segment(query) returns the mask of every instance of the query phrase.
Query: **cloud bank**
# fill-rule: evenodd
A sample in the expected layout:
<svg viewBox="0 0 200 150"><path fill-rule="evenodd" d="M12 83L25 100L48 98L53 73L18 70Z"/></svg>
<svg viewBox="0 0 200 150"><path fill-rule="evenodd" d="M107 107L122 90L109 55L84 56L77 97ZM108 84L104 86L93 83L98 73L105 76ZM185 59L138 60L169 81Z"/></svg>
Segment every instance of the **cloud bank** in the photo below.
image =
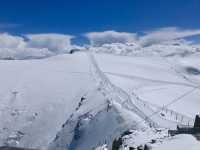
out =
<svg viewBox="0 0 200 150"><path fill-rule="evenodd" d="M25 36L28 38L27 46L29 47L40 48L47 48L49 50L53 52L57 52L66 51L70 48L71 44L71 40L73 37L74 36L59 34L30 34Z"/></svg>
<svg viewBox="0 0 200 150"><path fill-rule="evenodd" d="M192 44L192 42L187 40L186 38L191 36L200 35L200 30L187 30L175 27L168 27L164 28L160 28L152 31L144 32L144 34L143 35L134 33L127 33L125 34L121 32L112 31L100 32L92 32L85 35L89 39L92 46L90 48L91 51L107 53L110 53L122 55L135 55L133 56L139 55L137 56L144 55L149 55L170 56L178 55L181 56L185 56L193 53L199 53L200 49L200 46Z"/></svg>
<svg viewBox="0 0 200 150"><path fill-rule="evenodd" d="M89 39L89 40L91 44L91 45L96 46L100 46L104 44L118 43L122 43L135 42L137 37L135 33L120 32L112 31L105 31L103 32L91 32L84 35Z"/></svg>
<svg viewBox="0 0 200 150"><path fill-rule="evenodd" d="M0 59L17 59L36 58L41 58L54 55L60 53L65 53L70 52L68 51L74 47L71 44L71 40L73 36L61 34L33 34L25 35L24 37L11 35L7 33L0 33Z"/></svg>
<svg viewBox="0 0 200 150"><path fill-rule="evenodd" d="M103 44L120 43L135 43L141 46L148 46L153 44L157 44L165 42L173 41L174 40L183 39L187 37L198 35L200 35L200 30L185 30L180 28L174 27L168 27L164 28L160 28L152 31L145 32L144 35L140 35L136 33L119 32L115 31L94 32L91 32L84 35L90 40L91 45L96 46L102 46Z"/></svg>
<svg viewBox="0 0 200 150"><path fill-rule="evenodd" d="M25 46L26 44L23 38L22 37L9 35L8 33L4 33L0 34L0 48L20 48Z"/></svg>
<svg viewBox="0 0 200 150"><path fill-rule="evenodd" d="M196 35L200 35L200 30L186 30L175 27L169 27L165 28L161 28L153 31L148 32L147 31L145 35L140 37L139 39L139 43L142 45L149 45L161 43L167 41L171 41L179 39L181 39L192 36Z"/></svg>
<svg viewBox="0 0 200 150"><path fill-rule="evenodd" d="M89 46L94 48L99 51L103 51L121 54L128 54L126 53L132 54L132 51L139 53L141 49L152 49L155 51L161 51L161 49L166 51L170 46L172 50L173 49L179 49L181 51L187 47L188 51L191 47L191 43L184 38L192 36L200 35L200 30L187 30L175 27L167 27L165 28L161 28L151 31L146 32L142 35L136 33L132 33L112 31L96 32L92 32L84 34L85 37L89 39L91 45ZM0 59L14 59L37 58L41 58L58 54L63 53L69 53L72 49L76 48L80 49L84 49L84 47L79 47L71 43L71 39L75 37L67 34L45 33L47 34L29 34L21 36L12 35L7 33L0 33ZM183 48L180 49L181 44Z"/></svg>

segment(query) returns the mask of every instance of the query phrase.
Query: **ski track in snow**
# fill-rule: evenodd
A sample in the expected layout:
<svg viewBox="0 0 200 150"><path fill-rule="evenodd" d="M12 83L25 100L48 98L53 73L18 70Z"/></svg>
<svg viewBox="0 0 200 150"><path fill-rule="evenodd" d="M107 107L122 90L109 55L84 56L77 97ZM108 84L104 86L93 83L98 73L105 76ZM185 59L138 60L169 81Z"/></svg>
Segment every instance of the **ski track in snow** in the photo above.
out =
<svg viewBox="0 0 200 150"><path fill-rule="evenodd" d="M92 65L94 69L94 71L95 77L99 78L100 82L103 82L103 86L106 85L105 89L106 93L114 93L117 99L113 99L122 106L131 111L135 113L143 119L153 126L157 126L157 124L152 120L135 105L132 101L129 95L124 91L121 88L117 87L110 82L109 80L103 73L98 66L96 61L94 57L91 53L88 53L88 55L91 61ZM118 101L115 100L119 99L118 100Z"/></svg>
<svg viewBox="0 0 200 150"><path fill-rule="evenodd" d="M199 87L192 84L189 84L177 82L173 82L161 80L156 80L148 78L141 77L132 75L121 74L119 73L103 72L109 75L120 76L118 77L127 78L133 80L137 79L141 80L145 80L150 82L154 82L164 84L181 85L179 86L195 87L193 88Z"/></svg>
<svg viewBox="0 0 200 150"><path fill-rule="evenodd" d="M147 102L145 107L142 106L144 105L137 105L132 102L133 101L135 101L136 97L134 97L134 100L129 96L129 94L124 91L118 87L117 87L110 82L109 80L100 69L98 66L94 56L90 53L88 55L94 68L96 76L101 82L105 82L104 85L106 85L108 89L110 88L112 92L117 93L119 94L119 97L123 97L122 98L120 101L116 101L119 103L127 109L134 112L135 113L150 124L156 127L160 126L161 127L174 128L178 125L177 124L187 125L188 121L185 122L185 123L177 121L174 121L166 119L163 118L158 115L161 111L161 110L154 111L147 105L149 105ZM126 97L124 101L123 96L121 96L120 93L123 93ZM188 117L181 115L186 120L188 120ZM177 83L171 82L166 82L172 84L172 83L175 84ZM189 86L188 85L187 83L186 85L181 83L181 85ZM189 122L191 122L190 118L189 117ZM109 89L107 92L109 93ZM180 84L179 82L178 84ZM190 86L192 86L191 84ZM174 110L173 112L175 112Z"/></svg>

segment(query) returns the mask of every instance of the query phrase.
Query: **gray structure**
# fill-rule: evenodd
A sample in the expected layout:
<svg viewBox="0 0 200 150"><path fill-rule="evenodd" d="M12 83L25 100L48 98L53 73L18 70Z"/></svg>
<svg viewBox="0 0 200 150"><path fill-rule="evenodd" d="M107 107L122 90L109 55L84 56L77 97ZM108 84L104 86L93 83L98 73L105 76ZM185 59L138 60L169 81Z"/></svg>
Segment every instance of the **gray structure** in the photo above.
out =
<svg viewBox="0 0 200 150"><path fill-rule="evenodd" d="M200 116L198 115L196 115L194 125L193 127L183 127L177 126L177 130L169 130L168 133L172 136L173 136L177 134L191 134L193 135L198 139L196 140L200 140Z"/></svg>

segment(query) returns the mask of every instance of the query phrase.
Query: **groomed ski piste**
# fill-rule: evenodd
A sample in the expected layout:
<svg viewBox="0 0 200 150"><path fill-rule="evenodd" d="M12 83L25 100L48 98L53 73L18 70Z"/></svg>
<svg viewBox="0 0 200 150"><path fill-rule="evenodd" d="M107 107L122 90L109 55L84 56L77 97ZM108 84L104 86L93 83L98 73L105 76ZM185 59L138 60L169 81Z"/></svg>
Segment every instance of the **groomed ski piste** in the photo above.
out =
<svg viewBox="0 0 200 150"><path fill-rule="evenodd" d="M154 147L158 149L164 145L173 141L167 134L167 129L174 129L178 125L192 126L194 122L193 117L198 111L200 105L197 100L199 96L198 77L194 76L190 76L181 70L180 64L176 64L175 68L180 70L174 70L170 64L162 66L166 62L159 58L151 59L144 57L115 56L108 54L96 54L92 52L78 52L72 55L68 54L64 54L38 60L0 60L0 67L2 71L1 85L1 99L0 144L5 145L37 149L60 150L92 150L96 148L111 149L112 142L128 129L132 132L122 146L126 150L127 146L138 146L149 142L153 139L160 141ZM191 136L177 136L174 140L181 144L181 139L188 139L185 143L194 144L198 147L199 143ZM186 104L193 110L183 110ZM143 64L140 62L148 62L148 64ZM173 62L173 58L168 60ZM169 68L174 71L168 71ZM164 76L166 80L162 80ZM183 64L188 62L186 60Z"/></svg>

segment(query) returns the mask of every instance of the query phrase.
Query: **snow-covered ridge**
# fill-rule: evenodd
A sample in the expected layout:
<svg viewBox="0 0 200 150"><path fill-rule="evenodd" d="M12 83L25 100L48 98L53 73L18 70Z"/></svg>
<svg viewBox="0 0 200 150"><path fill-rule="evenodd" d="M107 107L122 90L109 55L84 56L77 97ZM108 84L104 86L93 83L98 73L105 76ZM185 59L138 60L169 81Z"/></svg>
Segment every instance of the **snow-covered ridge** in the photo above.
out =
<svg viewBox="0 0 200 150"><path fill-rule="evenodd" d="M154 44L147 46L143 47L136 43L120 43L104 44L100 46L96 47L90 47L90 50L95 52L102 53L108 53L118 55L138 56L153 56L151 55L158 56L162 56L166 57L173 56L182 56L182 57L194 54L196 55L200 54L200 49L199 45L192 45L177 41L177 42L168 43L164 43Z"/></svg>

